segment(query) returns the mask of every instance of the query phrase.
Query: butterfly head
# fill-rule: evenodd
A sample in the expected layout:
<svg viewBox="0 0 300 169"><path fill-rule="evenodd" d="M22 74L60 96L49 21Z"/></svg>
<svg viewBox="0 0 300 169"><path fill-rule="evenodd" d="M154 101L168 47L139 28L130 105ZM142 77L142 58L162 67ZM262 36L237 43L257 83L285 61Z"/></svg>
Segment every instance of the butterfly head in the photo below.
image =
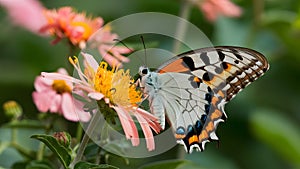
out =
<svg viewBox="0 0 300 169"><path fill-rule="evenodd" d="M150 72L149 68L145 66L141 66L139 69L139 75L143 77L144 76L150 73Z"/></svg>

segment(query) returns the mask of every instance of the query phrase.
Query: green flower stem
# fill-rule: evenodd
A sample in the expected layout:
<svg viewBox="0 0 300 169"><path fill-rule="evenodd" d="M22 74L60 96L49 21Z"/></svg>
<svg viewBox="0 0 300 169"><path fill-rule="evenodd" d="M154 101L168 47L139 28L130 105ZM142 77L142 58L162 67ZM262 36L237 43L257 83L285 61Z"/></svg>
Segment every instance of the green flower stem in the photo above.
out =
<svg viewBox="0 0 300 169"><path fill-rule="evenodd" d="M17 130L16 128L12 128L11 131L11 139L10 146L14 148L21 154L30 159L34 159L34 157L32 153L32 152L24 148L17 143Z"/></svg>
<svg viewBox="0 0 300 169"><path fill-rule="evenodd" d="M100 113L101 112L97 111L92 118L92 119L89 124L86 130L82 140L79 146L76 157L75 158L71 164L70 163L70 168L73 168L77 162L78 162L82 159L84 152L85 149L90 139L88 134L92 133L92 132L96 126L100 118Z"/></svg>
<svg viewBox="0 0 300 169"><path fill-rule="evenodd" d="M83 131L82 127L80 123L79 122L77 126L76 137L76 141L79 142L80 142L80 141L82 137Z"/></svg>
<svg viewBox="0 0 300 169"><path fill-rule="evenodd" d="M180 8L179 17L183 19L188 20L191 12L192 6L192 5L189 1L185 0L181 0L181 4ZM187 22L181 21L180 20L177 24L175 35L178 39L183 39L185 35L187 27ZM173 47L173 53L178 53L179 51L181 42L177 40L175 40Z"/></svg>
<svg viewBox="0 0 300 169"><path fill-rule="evenodd" d="M17 129L16 128L12 128L11 132L12 130L11 135L11 142L12 144L16 144L17 142Z"/></svg>
<svg viewBox="0 0 300 169"><path fill-rule="evenodd" d="M29 159L34 159L35 157L34 153L30 151L29 150L24 148L15 142L11 142L10 145L12 147L15 149L21 154Z"/></svg>
<svg viewBox="0 0 300 169"><path fill-rule="evenodd" d="M40 161L43 159L44 152L45 146L45 144L41 142L40 142L36 157L37 160Z"/></svg>

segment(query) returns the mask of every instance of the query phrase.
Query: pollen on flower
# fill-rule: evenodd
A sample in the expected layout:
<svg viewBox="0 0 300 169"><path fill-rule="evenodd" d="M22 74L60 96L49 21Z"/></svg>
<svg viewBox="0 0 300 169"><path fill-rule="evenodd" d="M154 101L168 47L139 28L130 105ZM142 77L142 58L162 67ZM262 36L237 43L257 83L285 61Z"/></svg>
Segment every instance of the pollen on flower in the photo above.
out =
<svg viewBox="0 0 300 169"><path fill-rule="evenodd" d="M99 66L95 76L94 83L95 90L99 92L104 94L106 98L109 98L110 102L110 103L119 105L124 106L133 106L137 105L137 103L141 101L141 99L142 95L140 91L137 91L135 86L133 85L133 81L130 75L129 70L125 71L123 70L125 69L119 69L115 67L112 68L112 70L108 70L108 64L104 62L101 62Z"/></svg>
<svg viewBox="0 0 300 169"><path fill-rule="evenodd" d="M77 64L78 62L78 58L75 56L71 57L69 57L69 62L73 65Z"/></svg>
<svg viewBox="0 0 300 169"><path fill-rule="evenodd" d="M54 80L52 85L53 91L54 89L57 93L61 94L66 92L71 93L71 89L69 85L63 80Z"/></svg>

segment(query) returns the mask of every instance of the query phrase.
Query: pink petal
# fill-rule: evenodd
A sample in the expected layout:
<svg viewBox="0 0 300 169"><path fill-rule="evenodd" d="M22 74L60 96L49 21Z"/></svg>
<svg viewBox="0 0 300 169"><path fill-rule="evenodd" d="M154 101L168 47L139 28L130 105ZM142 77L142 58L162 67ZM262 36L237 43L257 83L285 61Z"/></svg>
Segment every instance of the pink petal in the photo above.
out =
<svg viewBox="0 0 300 169"><path fill-rule="evenodd" d="M203 12L205 16L208 21L213 22L217 19L218 12L215 8L214 10L214 6L208 1L205 1L204 3L200 5L200 7Z"/></svg>
<svg viewBox="0 0 300 169"><path fill-rule="evenodd" d="M46 79L41 76L37 76L34 83L34 86L37 92L40 92L46 90L52 90L52 88L53 80Z"/></svg>
<svg viewBox="0 0 300 169"><path fill-rule="evenodd" d="M40 35L39 29L47 23L46 19L43 14L44 7L36 0L21 0L17 1L11 0L0 0L0 5L4 6L8 12L11 18L14 23L27 29L32 32Z"/></svg>
<svg viewBox="0 0 300 169"><path fill-rule="evenodd" d="M52 73L42 72L41 75L45 78L52 80L65 80L65 81L79 84L85 83L83 81L79 80L68 75L64 75L59 73Z"/></svg>
<svg viewBox="0 0 300 169"><path fill-rule="evenodd" d="M149 125L142 115L141 115L137 113L135 113L135 116L139 122L141 126L145 137L148 150L151 151L155 149L155 144L152 131L151 130Z"/></svg>
<svg viewBox="0 0 300 169"><path fill-rule="evenodd" d="M138 108L137 108L135 113L134 111L134 114L138 114L137 113L143 117L143 118L147 120L147 122L149 125L155 132L156 133L158 134L162 129L160 124L159 124L158 120L155 116L148 112L142 109Z"/></svg>
<svg viewBox="0 0 300 169"><path fill-rule="evenodd" d="M125 109L124 109L120 107L116 106L114 107L113 107L116 111L119 117L123 129L127 139L131 139L132 145L135 146L139 145L139 138L137 129L135 124L132 118Z"/></svg>
<svg viewBox="0 0 300 169"><path fill-rule="evenodd" d="M119 61L111 55L110 55L104 46L103 45L98 48L100 54L103 58L109 65L113 66L121 64L121 62Z"/></svg>
<svg viewBox="0 0 300 169"><path fill-rule="evenodd" d="M55 113L57 113L62 114L61 110L62 100L62 95L58 94L56 94L52 99L50 102L50 112Z"/></svg>
<svg viewBox="0 0 300 169"><path fill-rule="evenodd" d="M96 100L100 100L105 96L101 93L97 92L92 92L88 94L88 98L89 97Z"/></svg>
<svg viewBox="0 0 300 169"><path fill-rule="evenodd" d="M234 4L229 0L206 0L198 4L198 5L203 12L205 16L209 21L213 22L217 19L218 15L222 15L230 17L237 17L241 15L242 14L242 10L237 6Z"/></svg>
<svg viewBox="0 0 300 169"><path fill-rule="evenodd" d="M91 116L89 112L84 111L84 103L78 100L74 99L73 98L74 108L75 106L75 111L78 116L80 121L83 122L88 122L90 120Z"/></svg>
<svg viewBox="0 0 300 169"><path fill-rule="evenodd" d="M126 57L120 54L120 53L117 49L111 48L113 49L109 51L113 54L113 56L122 62L128 63L129 62L129 58Z"/></svg>
<svg viewBox="0 0 300 169"><path fill-rule="evenodd" d="M74 104L73 103L73 99L71 95L72 94L67 93L63 93L65 94L62 94L62 102L61 107L62 113L65 118L66 119L72 121L79 121L79 119L78 115L75 110Z"/></svg>
<svg viewBox="0 0 300 169"><path fill-rule="evenodd" d="M66 69L64 68L60 68L56 71L59 73L64 75L68 75L68 73Z"/></svg>
<svg viewBox="0 0 300 169"><path fill-rule="evenodd" d="M81 53L84 57L85 60L88 64L90 66L93 68L94 72L96 72L99 66L98 62L95 60L93 56L87 53L85 53L81 52Z"/></svg>
<svg viewBox="0 0 300 169"><path fill-rule="evenodd" d="M55 97L56 93L55 91L48 91L46 92L33 92L32 94L33 100L37 108L40 112L46 112L50 109L51 105L51 100Z"/></svg>
<svg viewBox="0 0 300 169"><path fill-rule="evenodd" d="M219 0L219 2L217 3L215 2L219 9L220 9L220 13L221 13L226 16L231 17L239 17L242 13L242 12L241 8L232 3L231 1L227 0Z"/></svg>

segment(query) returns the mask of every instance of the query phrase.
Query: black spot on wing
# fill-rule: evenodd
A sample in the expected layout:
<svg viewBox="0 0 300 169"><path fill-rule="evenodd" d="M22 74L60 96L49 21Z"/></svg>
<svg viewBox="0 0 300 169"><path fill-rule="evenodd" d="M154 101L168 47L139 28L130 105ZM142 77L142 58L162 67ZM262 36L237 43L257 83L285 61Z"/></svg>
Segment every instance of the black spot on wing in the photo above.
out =
<svg viewBox="0 0 300 169"><path fill-rule="evenodd" d="M206 101L211 102L212 98L212 94L210 93L206 93L205 96L205 100L208 100Z"/></svg>
<svg viewBox="0 0 300 169"><path fill-rule="evenodd" d="M187 67L192 71L196 70L193 59L191 57L185 56L186 57L182 57L183 62L187 65L185 66L189 66Z"/></svg>
<svg viewBox="0 0 300 169"><path fill-rule="evenodd" d="M236 57L237 58L240 60L243 60L243 57L239 54L237 53L233 53Z"/></svg>
<svg viewBox="0 0 300 169"><path fill-rule="evenodd" d="M220 51L217 51L220 61L223 61L225 57L225 54Z"/></svg>
<svg viewBox="0 0 300 169"><path fill-rule="evenodd" d="M211 81L213 79L214 75L213 74L209 72L205 72L203 75L202 79L205 81Z"/></svg>
<svg viewBox="0 0 300 169"><path fill-rule="evenodd" d="M226 62L222 62L222 64L221 64L223 68L223 69L227 69L228 67L228 63Z"/></svg>
<svg viewBox="0 0 300 169"><path fill-rule="evenodd" d="M204 52L200 54L200 58L203 62L205 65L209 65L210 63L209 56L208 58L207 52Z"/></svg>
<svg viewBox="0 0 300 169"><path fill-rule="evenodd" d="M207 115L210 111L210 109L211 105L209 104L205 104L204 108L205 106L205 112Z"/></svg>

